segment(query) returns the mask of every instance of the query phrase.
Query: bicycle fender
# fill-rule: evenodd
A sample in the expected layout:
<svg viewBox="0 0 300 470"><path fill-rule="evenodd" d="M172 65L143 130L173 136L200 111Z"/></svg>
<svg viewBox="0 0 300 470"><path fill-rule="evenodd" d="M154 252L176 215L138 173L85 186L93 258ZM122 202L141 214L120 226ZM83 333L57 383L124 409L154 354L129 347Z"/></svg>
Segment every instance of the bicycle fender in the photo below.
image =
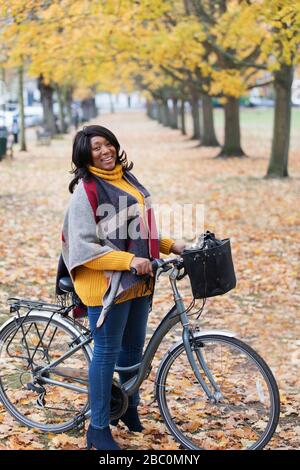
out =
<svg viewBox="0 0 300 470"><path fill-rule="evenodd" d="M194 333L194 334L196 337L208 335L219 335L231 337L237 337L238 335L234 332L227 330L210 329L208 330L201 330Z"/></svg>
<svg viewBox="0 0 300 470"><path fill-rule="evenodd" d="M203 330L194 332L194 337L196 338L200 338L207 335L218 335L230 337L237 337L237 334L233 332L228 330L209 329L207 330ZM180 340L175 343L168 351L168 353L171 352L184 342L181 338Z"/></svg>
<svg viewBox="0 0 300 470"><path fill-rule="evenodd" d="M70 319L62 317L60 314L55 314L53 317L57 322L63 325L74 333L75 337L79 337L80 335L80 331L75 327ZM49 312L44 312L37 309L36 310L32 310L27 316L29 318L33 316L38 315L47 319L49 319ZM0 334L5 327L11 323L12 323L19 319L20 318L16 315L12 317L11 317L2 325L1 326L0 330ZM85 346L88 352L91 361L92 357L92 350L89 344L86 344ZM24 318L27 315L21 315L20 319Z"/></svg>

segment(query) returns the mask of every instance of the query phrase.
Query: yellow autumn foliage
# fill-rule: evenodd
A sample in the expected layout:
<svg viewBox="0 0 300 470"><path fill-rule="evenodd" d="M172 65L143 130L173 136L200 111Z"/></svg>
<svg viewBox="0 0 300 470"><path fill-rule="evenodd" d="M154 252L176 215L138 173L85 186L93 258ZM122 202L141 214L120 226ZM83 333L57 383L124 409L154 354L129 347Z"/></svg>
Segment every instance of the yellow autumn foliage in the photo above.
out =
<svg viewBox="0 0 300 470"><path fill-rule="evenodd" d="M212 95L240 97L267 70L271 73L285 64L299 64L300 24L300 0L262 0L254 2L227 0L225 11L210 2L198 1L206 16L206 22L197 9L186 10L183 1L159 0L125 0L118 2L111 0L53 0L45 4L42 0L0 0L1 25L0 36L2 45L0 60L2 66L8 68L25 66L29 74L36 77L42 74L46 82L82 89L86 88L104 90L110 92L135 89L137 82L152 89L170 86L192 80Z"/></svg>

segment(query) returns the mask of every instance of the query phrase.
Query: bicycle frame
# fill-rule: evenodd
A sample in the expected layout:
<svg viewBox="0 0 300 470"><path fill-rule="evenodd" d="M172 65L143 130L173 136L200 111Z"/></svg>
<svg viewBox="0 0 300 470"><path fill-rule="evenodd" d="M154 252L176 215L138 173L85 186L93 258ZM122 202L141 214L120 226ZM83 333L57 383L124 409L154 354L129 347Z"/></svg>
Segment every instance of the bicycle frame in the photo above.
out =
<svg viewBox="0 0 300 470"><path fill-rule="evenodd" d="M150 373L152 368L151 364L158 348L163 339L167 334L177 323L181 322L183 328L182 337L188 360L196 377L207 396L210 401L215 403L222 398L222 394L206 363L200 347L196 347L194 334L190 327L189 320L183 301L182 297L178 290L176 282L179 272L178 268L175 265L171 270L169 277L173 293L174 304L167 314L162 320L150 339L145 351L141 362L128 367L115 366L115 372L132 372L137 371L136 375L120 386L124 393L128 396L133 395L139 388L142 382L147 378ZM34 378L41 384L51 384L69 389L81 393L88 393L88 387L85 388L71 384L64 383L44 376L48 372L67 378L69 377L83 385L88 385L88 373L85 377L82 370L76 373L75 368L70 376L70 370L66 368L58 368L57 366L65 360L70 357L84 346L86 347L91 360L92 356L91 348L87 345L92 341L92 333L87 329L82 330L82 326L80 325L81 330L78 329L78 324L68 317L63 317L57 307L51 318L56 320L69 328L73 327L75 339L71 346L70 350L51 363L35 372ZM193 352L195 352L200 365L213 390L211 391L203 378L196 361ZM235 336L234 333L217 330L210 330L209 333L214 333L225 334L228 336ZM41 315L41 308L35 310L31 310L25 317L33 315L35 312ZM207 331L197 332L197 339L203 335L208 333ZM44 304L48 306L42 310L51 310L52 305ZM37 347L43 342L44 331ZM20 325L24 334L22 324L25 319L22 319Z"/></svg>
<svg viewBox="0 0 300 470"><path fill-rule="evenodd" d="M188 411L182 393L185 388L191 401L191 408L198 412L195 416L195 424L199 425L200 437L204 431L213 431L211 419L217 411L216 421L217 441L224 418L231 418L236 409L238 414L238 431L241 438L244 427L246 439L236 442L235 427L229 426L234 442L229 439L227 444L248 449L261 449L271 438L278 422L280 407L280 397L274 376L266 363L251 347L239 340L233 338L236 334L223 330L202 330L188 318L200 312L191 311L194 301L186 308L176 283L185 276L181 272L183 260L169 259L158 263L157 279L161 272L168 272L174 300L174 304L162 320L149 340L141 361L129 367L115 367L115 372L133 372L134 376L122 384L113 378L111 398L110 419L112 423L124 414L128 405L128 397L136 393L144 380L150 374L154 357L162 341L175 325L180 324L183 338L171 346L159 364L154 385L156 399L166 426L177 441L187 449L199 449L200 443L191 431L184 414L176 420L176 411ZM12 301L11 312L17 313L0 328L0 344L2 363L8 358L3 376L10 380L1 382L1 399L5 407L16 419L30 427L36 426L45 431L50 427L55 432L63 432L74 427L81 429L91 414L88 401L88 363L92 360L93 354L90 344L94 334L83 324L67 315L76 305L63 306L21 299L8 299ZM67 405L62 408L51 402L51 386L47 404L48 384L75 391L77 405L77 393L84 395L78 399L79 408ZM35 399L37 407L47 410L65 410L77 413L61 423L56 424L56 420L44 423L33 407ZM225 377L236 369L237 374L244 373L244 364L239 355L232 367L224 368L223 359L231 361L231 347L240 352L242 358L246 357L249 367L244 382L234 375L232 383ZM25 408L17 406L11 396L15 397L15 382L20 390L20 385L34 393L29 395ZM20 368L17 361L10 363L10 357L23 360ZM64 362L79 350L80 354L67 363ZM182 378L186 379L191 388L181 385ZM20 316L20 307L26 308L26 313ZM204 406L197 404L197 392ZM247 386L252 380L252 388L248 394ZM27 403L33 410L32 420L29 412ZM180 383L171 390L178 376ZM73 396L68 394L69 401L73 406ZM256 412L248 414L248 405ZM252 398L251 391L256 391L257 397ZM229 353L222 349L223 344L228 348ZM221 361L215 366L215 357ZM216 350L214 346L221 344L221 348ZM265 429L260 426L264 419ZM252 428L250 436L249 417ZM252 373L254 364L257 372ZM178 401L179 407L172 406ZM59 390L55 397L60 398ZM194 419L193 412L189 418ZM56 354L62 354L58 359ZM210 407L210 403L217 406Z"/></svg>
<svg viewBox="0 0 300 470"><path fill-rule="evenodd" d="M175 305L170 309L168 313L163 319L155 331L148 344L142 359L141 363L131 367L132 369L116 367L115 371L126 371L138 369L138 374L130 379L122 385L122 388L128 396L134 394L139 388L144 379L147 378L151 371L151 364L154 356L161 342L172 327L181 322L183 328L182 337L189 362L195 375L207 396L210 401L215 403L223 397L221 391L213 377L206 363L203 355L199 348L195 349L193 342L195 339L192 331L190 327L189 319L183 301L182 297L178 290L176 282L179 272L178 267L173 267L169 277L173 293ZM213 394L202 377L201 373L193 355L193 350L195 351L200 364L213 389ZM209 333L217 334L221 334L233 337L234 333L227 331L213 330L207 331L203 331L197 334L197 338L205 335Z"/></svg>

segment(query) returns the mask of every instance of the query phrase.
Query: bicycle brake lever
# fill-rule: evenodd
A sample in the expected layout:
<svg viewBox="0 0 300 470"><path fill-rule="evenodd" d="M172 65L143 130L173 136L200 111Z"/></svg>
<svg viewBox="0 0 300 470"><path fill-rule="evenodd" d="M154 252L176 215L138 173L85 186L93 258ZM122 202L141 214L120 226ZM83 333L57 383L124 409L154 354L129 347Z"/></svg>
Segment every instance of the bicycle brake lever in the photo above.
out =
<svg viewBox="0 0 300 470"><path fill-rule="evenodd" d="M155 276L155 280L156 282L163 271L164 273L164 269L161 267L159 267L156 271Z"/></svg>
<svg viewBox="0 0 300 470"><path fill-rule="evenodd" d="M159 276L163 273L170 271L170 270L174 267L169 265L165 265L161 267L158 267L156 272L155 279L157 280Z"/></svg>

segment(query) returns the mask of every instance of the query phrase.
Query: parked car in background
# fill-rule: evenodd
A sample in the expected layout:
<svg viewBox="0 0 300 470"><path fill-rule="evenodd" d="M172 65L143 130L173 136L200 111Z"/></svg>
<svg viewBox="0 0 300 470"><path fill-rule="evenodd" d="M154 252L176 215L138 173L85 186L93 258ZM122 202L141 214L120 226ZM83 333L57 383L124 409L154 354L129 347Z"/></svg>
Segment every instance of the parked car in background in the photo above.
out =
<svg viewBox="0 0 300 470"><path fill-rule="evenodd" d="M263 95L261 92L260 88L254 88L250 91L249 96L249 102L248 106L253 107L274 107L275 103L274 99L268 97Z"/></svg>
<svg viewBox="0 0 300 470"><path fill-rule="evenodd" d="M0 111L0 126L5 126L8 130L8 132L12 132L12 129L13 121L16 116L17 119L17 111Z"/></svg>
<svg viewBox="0 0 300 470"><path fill-rule="evenodd" d="M34 105L36 106L25 106L24 110L25 116L25 125L26 127L30 127L40 125L43 123L43 111L42 106L38 105Z"/></svg>
<svg viewBox="0 0 300 470"><path fill-rule="evenodd" d="M41 106L36 105L36 106L24 106L25 122L25 127L30 127L34 126L41 125L43 121L43 111ZM12 133L14 118L16 118L20 126L20 119L18 109L7 111L0 111L0 124L5 125L10 133L11 131Z"/></svg>
<svg viewBox="0 0 300 470"><path fill-rule="evenodd" d="M271 99L264 97L250 97L249 100L249 106L252 107L274 107L275 103L276 102L272 99Z"/></svg>
<svg viewBox="0 0 300 470"><path fill-rule="evenodd" d="M292 105L296 106L300 106L300 79L294 79L292 86L292 95L291 97Z"/></svg>

